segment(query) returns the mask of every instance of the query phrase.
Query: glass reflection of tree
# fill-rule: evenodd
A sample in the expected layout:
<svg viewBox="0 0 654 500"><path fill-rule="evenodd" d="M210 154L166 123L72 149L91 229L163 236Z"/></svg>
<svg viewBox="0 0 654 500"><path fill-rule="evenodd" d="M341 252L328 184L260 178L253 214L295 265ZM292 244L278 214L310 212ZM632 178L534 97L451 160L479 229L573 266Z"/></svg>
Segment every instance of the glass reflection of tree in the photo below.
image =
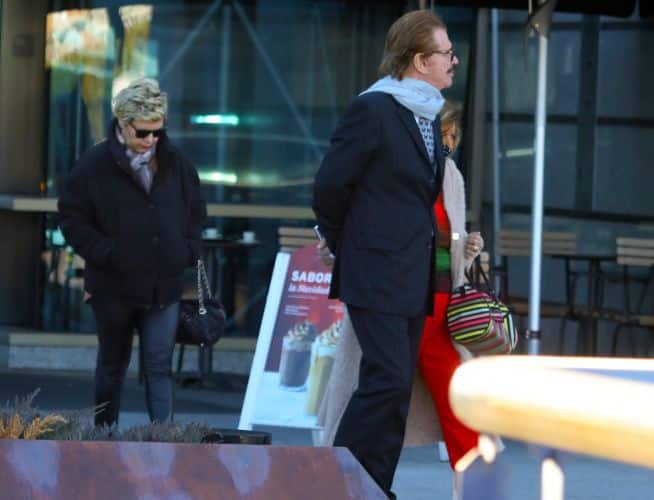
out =
<svg viewBox="0 0 654 500"><path fill-rule="evenodd" d="M56 95L74 94L76 86L85 108L93 143L104 138L106 125L105 106L109 97L107 93L109 87L115 93L133 80L156 72L156 67L152 67L153 59L149 57L149 35L153 9L152 5L133 5L121 7L119 13L124 29L120 59L116 63L116 48L121 46L121 40L117 40L106 8L65 10L48 14L47 22L46 66L59 71L53 80L58 83L53 90ZM75 156L79 155L84 147L82 138L76 137ZM76 128L80 127L81 115L78 114ZM77 78L64 78L65 74L76 75Z"/></svg>
<svg viewBox="0 0 654 500"><path fill-rule="evenodd" d="M122 45L120 60L115 69L112 87L112 95L114 95L132 81L145 76L156 76L157 68L153 66L157 60L149 55L150 43L149 36L153 10L152 5L133 5L119 7L119 13L124 29L124 39Z"/></svg>
<svg viewBox="0 0 654 500"><path fill-rule="evenodd" d="M107 76L107 65L115 59L114 42L114 32L110 25L106 8L66 10L49 14L46 21L46 67L53 69L53 97L74 94L76 86L85 105L93 141L99 141L104 135L103 103L105 96L105 83ZM82 146L79 134L80 123L76 123L75 154L78 155ZM77 122L82 118L78 113Z"/></svg>

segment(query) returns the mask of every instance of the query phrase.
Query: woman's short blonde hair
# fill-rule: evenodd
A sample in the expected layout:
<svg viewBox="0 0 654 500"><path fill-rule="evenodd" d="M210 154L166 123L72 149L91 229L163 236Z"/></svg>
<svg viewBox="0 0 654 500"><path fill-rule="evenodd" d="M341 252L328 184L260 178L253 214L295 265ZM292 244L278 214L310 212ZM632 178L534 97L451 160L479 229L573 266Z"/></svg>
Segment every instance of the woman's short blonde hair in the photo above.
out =
<svg viewBox="0 0 654 500"><path fill-rule="evenodd" d="M168 105L167 100L167 94L161 91L156 80L149 78L143 78L132 82L125 88L120 91L112 100L112 109L114 116L120 120L127 123L137 120L152 121L162 120L166 118Z"/></svg>
<svg viewBox="0 0 654 500"><path fill-rule="evenodd" d="M461 103L454 101L446 100L439 114L441 122L441 128L442 130L453 125L455 126L455 150L459 146L462 136L461 123L463 115L463 109Z"/></svg>

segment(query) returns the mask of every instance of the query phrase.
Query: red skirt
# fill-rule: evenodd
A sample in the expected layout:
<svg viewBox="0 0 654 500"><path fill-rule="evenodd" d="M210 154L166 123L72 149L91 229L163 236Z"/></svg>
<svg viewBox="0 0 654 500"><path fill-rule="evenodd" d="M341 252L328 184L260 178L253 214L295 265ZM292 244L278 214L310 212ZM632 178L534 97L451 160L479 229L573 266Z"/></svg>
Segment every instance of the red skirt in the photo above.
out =
<svg viewBox="0 0 654 500"><path fill-rule="evenodd" d="M461 363L460 357L449 336L447 329L447 307L450 297L450 293L435 293L434 298L434 314L426 318L418 356L418 368L431 394L439 420L452 468L461 457L478 444L478 433L466 426L453 414L448 395L450 382L455 370Z"/></svg>

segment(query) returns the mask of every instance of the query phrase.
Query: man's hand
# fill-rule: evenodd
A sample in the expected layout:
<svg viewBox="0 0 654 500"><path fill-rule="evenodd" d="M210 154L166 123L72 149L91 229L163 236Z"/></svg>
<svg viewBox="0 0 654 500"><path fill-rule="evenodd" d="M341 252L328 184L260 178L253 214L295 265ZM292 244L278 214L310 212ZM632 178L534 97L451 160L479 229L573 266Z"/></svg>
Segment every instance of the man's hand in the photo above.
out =
<svg viewBox="0 0 654 500"><path fill-rule="evenodd" d="M484 243L482 238L479 232L472 232L467 237L464 249L464 256L466 260L473 260L480 253L483 248Z"/></svg>
<svg viewBox="0 0 654 500"><path fill-rule="evenodd" d="M335 256L331 252L327 246L326 241L323 239L318 243L317 248L318 254L324 265L331 269L333 265Z"/></svg>

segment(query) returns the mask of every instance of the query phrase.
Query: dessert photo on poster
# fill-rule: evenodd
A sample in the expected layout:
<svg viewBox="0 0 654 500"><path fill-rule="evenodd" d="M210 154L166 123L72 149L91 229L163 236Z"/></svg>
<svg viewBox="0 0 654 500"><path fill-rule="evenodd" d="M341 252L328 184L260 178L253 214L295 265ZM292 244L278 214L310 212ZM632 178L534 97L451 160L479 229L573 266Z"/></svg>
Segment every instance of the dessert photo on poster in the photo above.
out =
<svg viewBox="0 0 654 500"><path fill-rule="evenodd" d="M314 245L295 250L290 260L264 371L257 394L255 417L256 422L286 426L315 428L317 416L334 360L337 345L340 338L343 313L343 305L338 301L328 299L331 271L323 265Z"/></svg>

